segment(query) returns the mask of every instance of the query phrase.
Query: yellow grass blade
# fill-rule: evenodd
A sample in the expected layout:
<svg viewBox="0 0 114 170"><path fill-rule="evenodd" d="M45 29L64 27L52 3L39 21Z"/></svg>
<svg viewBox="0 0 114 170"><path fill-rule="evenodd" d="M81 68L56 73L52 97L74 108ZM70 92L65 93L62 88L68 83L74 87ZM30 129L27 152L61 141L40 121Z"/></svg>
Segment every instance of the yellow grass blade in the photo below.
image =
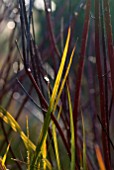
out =
<svg viewBox="0 0 114 170"><path fill-rule="evenodd" d="M6 170L6 166L4 164L3 166L2 159L0 157L0 170Z"/></svg>
<svg viewBox="0 0 114 170"><path fill-rule="evenodd" d="M7 147L6 151L3 157L4 158L0 158L0 170L7 170L5 164L5 163L9 149L10 145L10 143Z"/></svg>
<svg viewBox="0 0 114 170"><path fill-rule="evenodd" d="M69 45L71 30L69 27L68 34L65 47L64 50L62 58L59 69L55 82L54 86L50 100L50 107L52 110L55 101L58 90L60 83L63 71L66 59Z"/></svg>
<svg viewBox="0 0 114 170"><path fill-rule="evenodd" d="M41 131L37 146L36 151L36 152L33 159L32 164L36 164L35 163L40 152L43 145L43 142L46 140L48 132L48 128L51 120L51 113L53 112L53 108L55 101L57 95L61 80L63 71L64 69L64 67L67 55L69 45L71 30L69 27L68 34L65 46L62 57L60 65L57 76L55 81L54 86L50 100L48 111L45 118L42 130Z"/></svg>
<svg viewBox="0 0 114 170"><path fill-rule="evenodd" d="M7 147L6 151L2 159L2 164L4 167L6 159L9 149L10 145L10 143Z"/></svg>
<svg viewBox="0 0 114 170"><path fill-rule="evenodd" d="M75 136L73 118L73 114L72 105L70 93L68 86L67 87L68 102L69 107L70 119L70 126L71 140L71 159L70 170L75 170L75 148L76 150L75 145Z"/></svg>
<svg viewBox="0 0 114 170"><path fill-rule="evenodd" d="M30 170L30 151L28 147L27 150L27 170ZM28 119L28 115L26 118L26 123L27 135L27 136L29 140L29 128ZM28 142L29 142L30 141L28 141Z"/></svg>
<svg viewBox="0 0 114 170"><path fill-rule="evenodd" d="M53 121L52 123L52 131L54 146L55 152L57 164L58 170L61 170L60 158L58 146L57 136L56 131L56 127ZM61 112L62 111L62 107L60 107L58 115L57 119L58 118L59 120Z"/></svg>
<svg viewBox="0 0 114 170"><path fill-rule="evenodd" d="M46 159L44 159L44 163L45 162L48 169L51 170L52 170L52 166L50 162Z"/></svg>
<svg viewBox="0 0 114 170"><path fill-rule="evenodd" d="M42 147L42 156L44 160L46 160L47 154L47 153L46 140L45 140ZM43 170L46 170L46 163L47 162L43 161Z"/></svg>
<svg viewBox="0 0 114 170"><path fill-rule="evenodd" d="M67 69L62 82L61 85L61 86L58 93L54 106L53 113L56 111L56 108L60 98L65 84L69 73L72 62L75 51L76 47L75 45L74 47L71 54L69 63L68 64Z"/></svg>
<svg viewBox="0 0 114 170"><path fill-rule="evenodd" d="M19 125L16 121L11 115L11 114L4 109L0 106L0 118L2 118L4 122L11 126L12 129L16 132L18 132L24 143L27 149L29 148L30 149L34 151L35 151L36 147L31 141L29 138L28 140L28 138L24 133Z"/></svg>

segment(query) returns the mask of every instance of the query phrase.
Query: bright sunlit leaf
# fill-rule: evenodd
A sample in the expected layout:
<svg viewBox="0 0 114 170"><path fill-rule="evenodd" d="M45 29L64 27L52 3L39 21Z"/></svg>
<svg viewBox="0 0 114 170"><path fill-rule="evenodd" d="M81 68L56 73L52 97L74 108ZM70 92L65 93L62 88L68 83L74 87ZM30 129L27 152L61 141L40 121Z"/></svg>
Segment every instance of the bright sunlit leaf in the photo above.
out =
<svg viewBox="0 0 114 170"><path fill-rule="evenodd" d="M64 50L62 58L59 69L55 82L54 87L52 93L52 95L50 99L50 107L52 111L53 107L57 94L61 79L64 67L67 55L70 38L71 30L69 27L68 34L65 47Z"/></svg>
<svg viewBox="0 0 114 170"><path fill-rule="evenodd" d="M75 51L76 47L75 45L74 47L71 54L69 63L68 64L66 71L61 84L57 97L54 105L53 114L56 110L56 108L62 93L64 87L69 73L72 62Z"/></svg>
<svg viewBox="0 0 114 170"><path fill-rule="evenodd" d="M52 91L52 94L50 100L48 111L46 115L42 130L40 134L40 135L37 146L35 154L33 159L32 164L36 164L35 163L40 152L44 142L46 138L48 133L48 129L51 119L51 114L53 111L53 109L56 97L57 97L58 90L60 85L63 72L64 68L67 55L69 44L71 32L71 29L69 28L66 42L62 57L60 65L57 76L56 77L55 84L54 82L54 87Z"/></svg>

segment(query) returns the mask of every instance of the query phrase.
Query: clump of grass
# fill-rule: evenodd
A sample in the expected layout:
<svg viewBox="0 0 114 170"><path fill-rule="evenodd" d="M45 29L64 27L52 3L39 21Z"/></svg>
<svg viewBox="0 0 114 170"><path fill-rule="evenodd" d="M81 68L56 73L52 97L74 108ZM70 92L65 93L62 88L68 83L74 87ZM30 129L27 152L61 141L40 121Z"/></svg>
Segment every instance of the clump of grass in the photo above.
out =
<svg viewBox="0 0 114 170"><path fill-rule="evenodd" d="M113 168L113 163L111 160L114 148L112 136L110 129L111 127L111 112L112 114L114 80L113 75L113 40L110 15L109 0L95 0L93 4L92 0L79 1L74 15L72 12L73 2L66 3L64 9L68 8L69 20L64 24L56 23L65 15L62 4L59 8L57 15L53 15L51 9L51 1L44 0L44 3L45 15L47 26L45 35L40 35L45 38L38 45L36 42L36 35L35 28L36 24L34 19L36 11L32 0L27 7L24 0L19 0L19 3L0 2L2 8L0 22L2 30L5 28L3 22L6 22L6 18L10 15L15 22L15 27L11 32L6 44L8 49L5 57L0 65L0 106L0 116L1 124L0 141L1 139L0 150L1 156L0 163L1 169L15 169L13 168L33 170L37 169L50 170L54 169L63 170L94 169L109 170ZM79 24L80 13L84 10L84 14L82 34L77 37L75 32L76 24ZM62 32L55 29L57 24L61 27ZM94 18L92 15L92 4L95 12ZM20 144L21 154L18 152L18 145ZM92 70L88 77L87 69ZM20 21L16 22L16 17L20 17ZM15 141L16 132L19 138ZM57 18L52 23L52 17ZM93 58L97 61L91 64ZM91 53L95 55L92 59ZM49 69L45 68L47 63ZM62 43L65 42L64 49ZM17 11L12 13L14 9ZM108 76L111 72L111 77ZM7 152L5 150L7 145ZM26 114L28 118L26 120Z"/></svg>

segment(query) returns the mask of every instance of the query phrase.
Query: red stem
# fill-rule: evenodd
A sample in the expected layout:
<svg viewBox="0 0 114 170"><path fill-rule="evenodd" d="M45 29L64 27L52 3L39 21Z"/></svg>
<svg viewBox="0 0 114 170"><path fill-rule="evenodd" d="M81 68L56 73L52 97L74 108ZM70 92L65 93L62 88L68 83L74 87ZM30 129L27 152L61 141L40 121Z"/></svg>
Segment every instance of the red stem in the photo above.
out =
<svg viewBox="0 0 114 170"><path fill-rule="evenodd" d="M84 61L86 49L87 40L88 36L89 22L90 10L91 4L91 0L87 0L86 6L85 17L84 25L83 30L82 39L81 50L80 55L80 59L78 67L77 77L75 91L75 97L74 102L73 117L74 121L75 133L75 144L77 147L77 124L78 112L80 99L81 83L82 77L84 66Z"/></svg>
<svg viewBox="0 0 114 170"><path fill-rule="evenodd" d="M51 19L50 12L49 13L48 8L46 4L46 1L44 0L45 6L46 17L47 19L49 29L51 44L52 46L55 51L55 52L60 59L60 55L61 56L59 51L57 47L55 36L53 30Z"/></svg>
<svg viewBox="0 0 114 170"><path fill-rule="evenodd" d="M100 24L99 20L100 16L100 7L99 0L95 0L95 48L96 56L96 60L98 75L99 85L100 101L100 107L101 115L102 123L104 127L106 130L107 132L107 118L106 116L105 101L104 84L103 85L102 70L100 56L100 37L99 33L100 29L99 31ZM110 170L110 166L109 149L108 140L107 136L102 128L102 142L104 154L105 163L106 167L106 169Z"/></svg>
<svg viewBox="0 0 114 170"><path fill-rule="evenodd" d="M112 30L111 20L110 15L109 0L104 0L104 9L105 13L104 11L105 23L106 33L107 39L108 51L108 55L110 64L111 76L112 87L113 95L113 99L114 97L114 58L113 45Z"/></svg>

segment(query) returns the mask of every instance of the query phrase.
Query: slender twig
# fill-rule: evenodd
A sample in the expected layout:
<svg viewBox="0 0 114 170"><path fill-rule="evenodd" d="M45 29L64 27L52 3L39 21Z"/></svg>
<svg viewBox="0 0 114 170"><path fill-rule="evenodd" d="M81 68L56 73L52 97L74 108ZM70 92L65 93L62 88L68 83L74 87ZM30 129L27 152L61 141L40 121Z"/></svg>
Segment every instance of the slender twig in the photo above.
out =
<svg viewBox="0 0 114 170"><path fill-rule="evenodd" d="M103 130L107 136L110 143L114 151L114 145L111 139L104 126L103 125L103 124L98 114L97 113L97 117L101 125Z"/></svg>
<svg viewBox="0 0 114 170"><path fill-rule="evenodd" d="M17 39L16 41L15 39L15 43L18 51L20 55L22 61L23 61L23 57L21 51L19 47Z"/></svg>
<svg viewBox="0 0 114 170"><path fill-rule="evenodd" d="M46 112L48 111L44 109L39 106L31 96L27 91L19 80L18 78L17 81L18 82L20 86L23 90L25 93L29 98L34 105L39 109L45 112Z"/></svg>

